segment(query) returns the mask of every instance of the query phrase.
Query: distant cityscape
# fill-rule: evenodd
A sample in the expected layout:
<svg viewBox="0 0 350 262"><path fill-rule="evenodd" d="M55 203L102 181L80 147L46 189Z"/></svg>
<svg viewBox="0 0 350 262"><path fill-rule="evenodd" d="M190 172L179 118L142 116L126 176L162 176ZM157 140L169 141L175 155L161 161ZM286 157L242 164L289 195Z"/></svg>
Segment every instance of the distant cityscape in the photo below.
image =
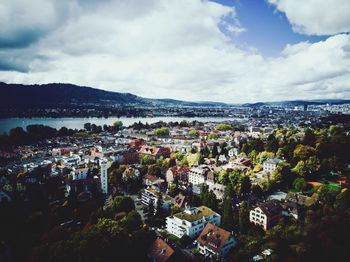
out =
<svg viewBox="0 0 350 262"><path fill-rule="evenodd" d="M333 215L334 223L340 223L345 219L344 214L349 207L349 119L341 111L347 112L349 105L337 105L278 107L265 106L257 107L211 108L211 114L235 114L234 121L212 122L191 121L143 123L137 122L125 127L121 121L101 126L87 122L81 129L55 128L43 125L30 125L26 128L16 127L0 137L0 159L1 163L0 194L1 221L2 229L1 258L23 261L38 261L59 260L66 256L73 261L80 259L87 251L90 259L101 257L102 262L111 257L127 257L140 261L176 261L229 260L256 261L272 259L283 260L303 255L308 260L325 254L319 251L320 237L327 237L315 233L310 225L327 235L329 230L337 230L334 225L323 224L322 220ZM172 109L163 108L163 114L168 114L170 110L190 110L199 114L210 108L177 107ZM118 253L100 255L105 248L100 241L106 241ZM303 244L312 245L302 250L292 247ZM31 240L30 245L26 242L17 242L18 237ZM337 233L341 239L347 231L342 228ZM79 252L69 249L69 245L80 246ZM94 250L88 251L86 242L94 245ZM279 241L289 245L288 249L282 249ZM45 250L62 250L54 253ZM22 229L27 226L31 227L29 231ZM311 240L304 240L305 233ZM16 252L19 248L26 252Z"/></svg>

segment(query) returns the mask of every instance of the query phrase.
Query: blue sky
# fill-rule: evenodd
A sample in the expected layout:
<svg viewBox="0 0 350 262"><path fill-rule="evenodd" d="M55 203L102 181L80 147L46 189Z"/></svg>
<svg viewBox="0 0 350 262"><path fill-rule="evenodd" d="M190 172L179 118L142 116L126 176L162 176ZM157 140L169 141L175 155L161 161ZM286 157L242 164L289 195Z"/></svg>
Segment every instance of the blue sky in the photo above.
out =
<svg viewBox="0 0 350 262"><path fill-rule="evenodd" d="M232 40L237 45L244 47L250 46L255 48L265 56L278 56L287 44L295 44L299 42L306 41L313 43L327 39L327 36L304 35L293 32L292 27L284 13L277 11L275 7L263 0L214 0L212 1L229 6L235 6L237 17L242 27L246 29L246 31L234 36Z"/></svg>

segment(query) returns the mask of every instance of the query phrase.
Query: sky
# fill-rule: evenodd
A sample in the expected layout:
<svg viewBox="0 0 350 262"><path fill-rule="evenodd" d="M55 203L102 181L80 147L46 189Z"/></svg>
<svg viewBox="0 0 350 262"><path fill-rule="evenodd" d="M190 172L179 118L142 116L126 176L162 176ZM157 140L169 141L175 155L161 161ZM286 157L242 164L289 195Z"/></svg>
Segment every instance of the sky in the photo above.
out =
<svg viewBox="0 0 350 262"><path fill-rule="evenodd" d="M155 0L0 0L0 81L8 83L40 84L56 82L89 86L110 91L125 92L152 98L170 98L191 101L219 101L231 103L238 103L300 99L350 99L350 0Z"/></svg>

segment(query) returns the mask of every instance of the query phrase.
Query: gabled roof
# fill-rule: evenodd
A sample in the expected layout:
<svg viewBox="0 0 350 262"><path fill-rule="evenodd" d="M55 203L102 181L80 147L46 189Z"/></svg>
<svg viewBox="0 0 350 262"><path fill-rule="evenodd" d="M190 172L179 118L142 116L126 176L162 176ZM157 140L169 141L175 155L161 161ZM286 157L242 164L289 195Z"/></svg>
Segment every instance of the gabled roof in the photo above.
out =
<svg viewBox="0 0 350 262"><path fill-rule="evenodd" d="M226 242L231 236L230 232L227 231L212 224L208 223L200 235L197 239L197 241L201 244L205 246L209 249L215 252L215 253L220 251L225 244Z"/></svg>
<svg viewBox="0 0 350 262"><path fill-rule="evenodd" d="M262 210L262 211L265 215L270 216L274 216L280 213L281 211L281 206L279 202L274 200L269 200L271 201L268 201L257 206Z"/></svg>
<svg viewBox="0 0 350 262"><path fill-rule="evenodd" d="M174 251L169 245L160 238L157 238L152 244L148 250L148 253L153 260L157 262L164 262L168 261L171 256L173 255Z"/></svg>

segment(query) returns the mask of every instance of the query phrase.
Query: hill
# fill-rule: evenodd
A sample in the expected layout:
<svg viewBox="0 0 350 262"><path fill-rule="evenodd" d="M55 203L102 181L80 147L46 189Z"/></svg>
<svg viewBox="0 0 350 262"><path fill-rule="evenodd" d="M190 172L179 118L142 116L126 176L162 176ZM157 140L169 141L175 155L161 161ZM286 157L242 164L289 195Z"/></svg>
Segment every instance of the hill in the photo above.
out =
<svg viewBox="0 0 350 262"><path fill-rule="evenodd" d="M152 99L140 97L129 93L123 93L107 91L99 89L84 86L80 86L71 84L57 83L38 85L8 84L0 82L0 90L1 94L0 99L0 107L22 108L29 107L39 107L71 105L78 104L111 104L149 106L205 106L228 106L224 103L210 102L192 102L170 99Z"/></svg>

